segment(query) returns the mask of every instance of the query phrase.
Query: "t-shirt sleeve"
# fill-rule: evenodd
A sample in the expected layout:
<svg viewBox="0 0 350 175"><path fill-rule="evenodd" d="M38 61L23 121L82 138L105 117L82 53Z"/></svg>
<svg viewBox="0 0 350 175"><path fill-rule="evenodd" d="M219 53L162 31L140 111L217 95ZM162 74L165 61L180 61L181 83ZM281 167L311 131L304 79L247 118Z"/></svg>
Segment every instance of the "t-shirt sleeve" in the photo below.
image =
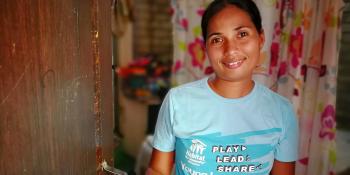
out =
<svg viewBox="0 0 350 175"><path fill-rule="evenodd" d="M160 109L158 115L154 136L153 147L160 151L166 152L170 152L174 150L175 146L175 136L173 130L173 115L174 113L172 100L171 96L172 90L170 90L168 94L166 96L163 101Z"/></svg>
<svg viewBox="0 0 350 175"><path fill-rule="evenodd" d="M287 103L286 105L282 107L283 113L283 124L284 128L282 130L282 135L278 143L277 148L275 152L275 158L280 161L283 162L289 162L296 161L298 157L298 147L299 131L297 119L291 104Z"/></svg>

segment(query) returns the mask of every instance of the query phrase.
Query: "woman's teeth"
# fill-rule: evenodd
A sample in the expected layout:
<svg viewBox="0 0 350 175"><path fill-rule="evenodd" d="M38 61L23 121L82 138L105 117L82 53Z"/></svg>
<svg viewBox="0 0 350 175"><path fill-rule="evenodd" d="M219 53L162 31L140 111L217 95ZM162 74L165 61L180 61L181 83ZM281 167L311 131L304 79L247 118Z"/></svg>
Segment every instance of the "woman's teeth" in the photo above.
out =
<svg viewBox="0 0 350 175"><path fill-rule="evenodd" d="M241 60L237 60L239 61L236 61L228 63L229 66L234 66L239 64L243 61Z"/></svg>
<svg viewBox="0 0 350 175"><path fill-rule="evenodd" d="M246 59L242 59L238 60L234 60L236 61L231 60L233 61L224 62L224 65L229 68L231 69L240 67L244 61Z"/></svg>

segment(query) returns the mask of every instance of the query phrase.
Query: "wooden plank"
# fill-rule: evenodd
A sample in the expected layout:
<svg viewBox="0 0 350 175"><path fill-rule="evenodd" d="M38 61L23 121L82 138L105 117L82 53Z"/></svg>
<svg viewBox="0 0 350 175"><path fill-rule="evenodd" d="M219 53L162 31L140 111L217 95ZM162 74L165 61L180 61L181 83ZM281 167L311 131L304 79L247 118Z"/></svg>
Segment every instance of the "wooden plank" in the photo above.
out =
<svg viewBox="0 0 350 175"><path fill-rule="evenodd" d="M94 106L96 94L95 84L98 79L94 74L99 73L101 82L101 98L98 99L101 104L100 115L102 123L106 122L110 124L101 124L100 131L108 132L113 128L102 128L106 126L111 127L112 115L109 99L112 95L109 85L112 81L109 74L104 69L111 66L107 59L111 60L110 53L110 42L107 41L111 33L107 32L109 15L108 1L82 1L77 0L55 1L33 0L4 0L0 7L0 137L0 174L95 174L98 167L96 159L96 118ZM104 26L97 29L103 44L95 46L100 50L101 69L96 71L94 67L96 59L93 53L92 34L92 28L93 20L105 21ZM99 137L103 138L101 143L104 157L111 157L112 130L110 133ZM92 18L93 2L97 2L100 8L97 12L99 18ZM109 150L103 150L104 143ZM103 82L111 82L104 87Z"/></svg>
<svg viewBox="0 0 350 175"><path fill-rule="evenodd" d="M92 0L91 17L92 26L91 35L91 39L94 63L94 103L95 127L96 162L99 166L104 159L111 165L113 165L113 130L112 107L113 103L112 90L112 56L111 45L112 41L111 24L110 3L107 1ZM98 169L97 174L103 174L102 169ZM105 13L101 13L102 10Z"/></svg>
<svg viewBox="0 0 350 175"><path fill-rule="evenodd" d="M107 161L110 166L114 166L113 157L114 143L113 136L114 122L113 118L114 114L113 108L114 96L113 92L112 75L114 72L112 69L112 43L111 20L111 6L112 2L109 0L98 0L98 12L99 12L97 17L99 22L98 25L98 30L100 34L98 40L99 38L99 43L101 62L101 111L102 109L101 118L101 124L102 130L101 134L102 140L101 144L102 150L102 158Z"/></svg>

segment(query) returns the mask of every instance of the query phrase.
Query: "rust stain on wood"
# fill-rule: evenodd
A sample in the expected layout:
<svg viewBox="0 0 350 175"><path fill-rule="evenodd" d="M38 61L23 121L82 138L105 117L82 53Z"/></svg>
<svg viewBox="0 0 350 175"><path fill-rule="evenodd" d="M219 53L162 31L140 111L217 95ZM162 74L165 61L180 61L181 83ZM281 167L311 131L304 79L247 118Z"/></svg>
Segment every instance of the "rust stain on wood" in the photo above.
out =
<svg viewBox="0 0 350 175"><path fill-rule="evenodd" d="M93 67L94 75L94 105L95 127L95 135L96 157L96 161L97 165L101 164L102 163L101 136L102 138L101 128L102 130L101 115L101 65L99 47L99 41L98 32L99 28L98 11L99 9L98 4L98 0L92 0L92 14L91 18L92 26L91 35L92 47L92 51L94 62L94 69ZM97 174L102 174L102 170L101 169L97 169Z"/></svg>
<svg viewBox="0 0 350 175"><path fill-rule="evenodd" d="M12 43L12 50L11 48L12 52L11 50L12 54L15 54L16 50L16 43Z"/></svg>

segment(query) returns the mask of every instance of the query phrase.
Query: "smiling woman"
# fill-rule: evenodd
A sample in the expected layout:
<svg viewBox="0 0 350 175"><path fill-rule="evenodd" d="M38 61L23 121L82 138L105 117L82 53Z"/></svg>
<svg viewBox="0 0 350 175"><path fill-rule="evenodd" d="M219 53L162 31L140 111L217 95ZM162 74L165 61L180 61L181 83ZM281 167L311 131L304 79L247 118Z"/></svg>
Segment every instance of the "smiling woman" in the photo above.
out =
<svg viewBox="0 0 350 175"><path fill-rule="evenodd" d="M264 34L261 28L261 23L258 25L254 23L249 14L237 7L232 5L224 9L212 17L208 16L210 19L208 24L204 19L201 26L204 28L203 36L206 44L206 49L210 63L218 78L213 79L210 84L215 89L217 89L220 83L231 81L233 82L250 81L254 70L258 64L260 51L264 43ZM248 87L248 91L242 93L246 93L250 91ZM235 15L230 15L235 12Z"/></svg>
<svg viewBox="0 0 350 175"><path fill-rule="evenodd" d="M272 90L292 101L294 109L298 116L300 129L299 151L295 174L301 175L310 174L335 174L336 158L346 154L336 155L335 137L336 133L335 111L336 86L340 32L340 12L343 0L327 0L321 1L317 0L303 1L268 0L255 0L261 12L265 37L265 43L260 55L258 66L254 73L254 79L268 87ZM186 46L193 41L198 38L198 22L203 13L203 9L213 0L194 1L172 0L175 9L174 24L175 66L173 77L177 84L181 84L198 79L206 76L208 60L201 62L201 66L194 65ZM346 68L346 61L340 59L340 71L350 70ZM342 123L337 122L337 126L346 124L345 119ZM182 21L186 21L187 27L183 27ZM347 99L343 92L343 94L339 98ZM240 62L230 62L231 66ZM346 108L347 102L341 104Z"/></svg>
<svg viewBox="0 0 350 175"><path fill-rule="evenodd" d="M194 172L204 174L212 174L237 172L238 173L252 172L265 175L270 174L275 175L279 174L290 175L294 174L294 166L297 159L298 131L297 121L290 102L252 79L253 73L259 62L260 53L265 41L264 33L261 26L261 19L259 11L254 2L249 0L214 0L204 12L201 24L206 52L215 75L181 85L170 90L163 102L159 114L154 137L153 150L150 166L150 170L163 174L170 174L174 162L176 174L185 174L189 172Z"/></svg>

